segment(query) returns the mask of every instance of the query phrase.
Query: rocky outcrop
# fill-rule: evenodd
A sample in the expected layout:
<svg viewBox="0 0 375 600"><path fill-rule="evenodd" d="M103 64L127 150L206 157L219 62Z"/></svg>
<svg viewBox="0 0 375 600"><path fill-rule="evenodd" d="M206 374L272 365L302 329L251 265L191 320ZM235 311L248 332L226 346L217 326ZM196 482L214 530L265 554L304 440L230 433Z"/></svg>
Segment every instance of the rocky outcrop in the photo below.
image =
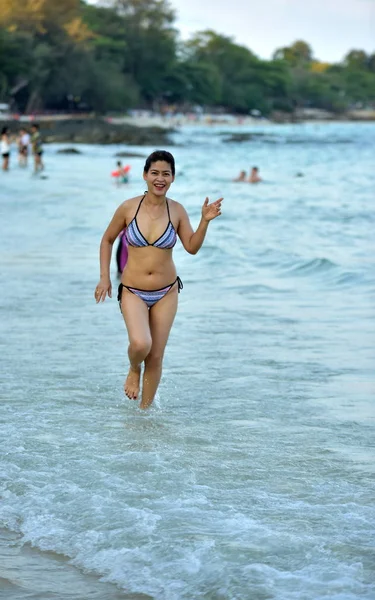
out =
<svg viewBox="0 0 375 600"><path fill-rule="evenodd" d="M157 145L170 144L168 137L168 132L164 129L156 127L148 128L141 128L134 125L126 124L114 124L101 119L90 119L74 120L71 119L62 121L45 121L40 123L41 132L45 142L64 143L69 142L91 144L119 144L142 145Z"/></svg>
<svg viewBox="0 0 375 600"><path fill-rule="evenodd" d="M235 133L227 134L225 133L221 135L228 136L223 139L223 142L228 143L234 143L245 142L265 137L266 134L258 132L254 133L255 132L251 133L246 132L248 133Z"/></svg>
<svg viewBox="0 0 375 600"><path fill-rule="evenodd" d="M135 125L127 123L113 123L108 120L99 118L76 118L60 119L43 117L39 119L35 118L35 122L39 124L42 137L44 143L72 143L95 144L117 144L159 146L172 145L169 135L172 130L159 127L139 127ZM9 126L11 133L16 132L22 127L30 129L32 122L11 121L3 124Z"/></svg>
<svg viewBox="0 0 375 600"><path fill-rule="evenodd" d="M75 148L62 148L57 151L58 154L81 154L83 153L79 150Z"/></svg>
<svg viewBox="0 0 375 600"><path fill-rule="evenodd" d="M124 158L144 158L148 155L144 154L134 153L124 151L120 151L114 154L115 157Z"/></svg>

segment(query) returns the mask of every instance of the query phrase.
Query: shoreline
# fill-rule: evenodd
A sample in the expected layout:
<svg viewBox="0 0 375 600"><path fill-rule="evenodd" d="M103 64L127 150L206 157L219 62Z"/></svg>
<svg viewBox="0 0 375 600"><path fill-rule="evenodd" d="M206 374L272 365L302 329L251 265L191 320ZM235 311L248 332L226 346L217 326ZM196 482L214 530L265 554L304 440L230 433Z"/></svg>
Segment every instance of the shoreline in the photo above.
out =
<svg viewBox="0 0 375 600"><path fill-rule="evenodd" d="M0 594L5 591L7 600L26 600L31 597L48 600L59 600L62 590L64 600L88 599L93 600L154 600L149 596L142 594L134 594L123 591L113 584L100 581L100 576L92 573L86 573L71 564L69 558L51 551L42 551L28 543L24 544L21 535L4 528L0 528Z"/></svg>

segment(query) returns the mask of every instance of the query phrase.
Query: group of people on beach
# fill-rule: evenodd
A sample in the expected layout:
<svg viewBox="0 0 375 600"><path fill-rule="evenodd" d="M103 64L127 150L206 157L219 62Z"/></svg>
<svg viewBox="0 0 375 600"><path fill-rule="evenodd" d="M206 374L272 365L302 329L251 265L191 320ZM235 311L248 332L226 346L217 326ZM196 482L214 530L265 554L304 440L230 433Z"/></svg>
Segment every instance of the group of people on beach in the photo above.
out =
<svg viewBox="0 0 375 600"><path fill-rule="evenodd" d="M243 170L239 173L238 177L233 180L235 182L245 182L252 183L252 184L261 182L262 180L259 175L259 171L258 167L255 166L251 168L249 176L247 176L247 174L245 170Z"/></svg>
<svg viewBox="0 0 375 600"><path fill-rule="evenodd" d="M18 151L18 162L19 166L25 168L28 164L28 159L30 152L30 147L34 160L34 173L37 173L43 170L44 166L42 160L43 151L42 144L42 140L38 124L34 123L33 122L30 133L26 128L22 127L16 135L11 135L7 126L4 126L1 131L0 148L2 159L2 171L9 171L10 163L11 147L14 142L16 144Z"/></svg>

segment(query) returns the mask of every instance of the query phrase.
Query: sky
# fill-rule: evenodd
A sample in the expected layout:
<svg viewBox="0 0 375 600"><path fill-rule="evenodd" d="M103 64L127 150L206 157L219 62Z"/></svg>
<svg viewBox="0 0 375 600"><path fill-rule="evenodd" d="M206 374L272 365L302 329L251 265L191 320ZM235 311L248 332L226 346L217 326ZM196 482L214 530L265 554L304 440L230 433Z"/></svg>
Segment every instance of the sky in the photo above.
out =
<svg viewBox="0 0 375 600"><path fill-rule="evenodd" d="M180 30L182 39L188 39L194 32L211 29L216 32L233 38L235 43L246 46L262 59L270 59L276 48L290 45L299 38L305 41L313 48L314 58L326 62L340 62L350 49L362 49L369 53L375 52L375 0L259 0L255 2L251 0L168 0L177 13L176 27Z"/></svg>

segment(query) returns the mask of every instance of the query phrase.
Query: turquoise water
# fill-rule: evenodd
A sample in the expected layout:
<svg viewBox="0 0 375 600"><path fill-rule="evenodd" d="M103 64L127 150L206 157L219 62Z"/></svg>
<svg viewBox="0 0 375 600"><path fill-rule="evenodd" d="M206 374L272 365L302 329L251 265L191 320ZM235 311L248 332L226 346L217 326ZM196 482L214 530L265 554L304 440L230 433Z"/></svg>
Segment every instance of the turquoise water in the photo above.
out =
<svg viewBox="0 0 375 600"><path fill-rule="evenodd" d="M204 197L225 197L222 217L210 225L205 245L197 256L187 255L179 244L174 256L184 288L179 298L179 310L167 349L163 379L153 408L146 414L123 396L122 385L127 370L125 329L115 299L97 307L92 296L98 277L98 246L105 227L120 201L143 191L142 170L144 158L131 159L131 184L118 189L109 182L117 146L81 146L82 156L57 155L57 146L46 147L47 179L37 179L16 168L0 177L0 257L3 287L0 300L1 402L0 406L1 478L0 526L17 535L20 542L67 557L80 572L95 574L125 594L143 594L156 600L298 600L375 598L374 421L375 264L374 251L374 124L331 124L257 127L254 132L266 134L244 143L226 143L227 133L244 129L187 128L174 136L177 178L170 195L185 205L196 227ZM265 181L257 186L231 182L240 170L257 164ZM59 598L77 600L74 580L68 579ZM21 591L11 587L4 598L21 599ZM131 148L145 155L154 148ZM27 583L31 595L36 585L32 578Z"/></svg>

